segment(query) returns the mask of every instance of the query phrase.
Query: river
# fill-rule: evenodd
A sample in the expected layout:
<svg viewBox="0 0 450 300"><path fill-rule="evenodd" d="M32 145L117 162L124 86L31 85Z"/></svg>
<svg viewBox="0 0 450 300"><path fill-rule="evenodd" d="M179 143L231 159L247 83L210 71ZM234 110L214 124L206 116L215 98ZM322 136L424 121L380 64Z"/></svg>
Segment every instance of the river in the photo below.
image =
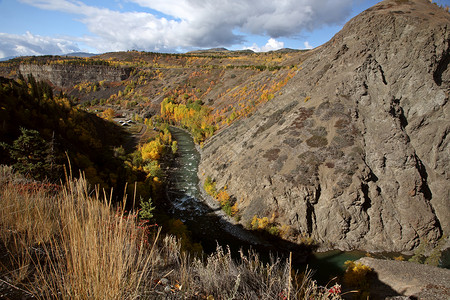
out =
<svg viewBox="0 0 450 300"><path fill-rule="evenodd" d="M176 158L167 172L167 195L170 201L171 205L169 209L169 214L174 217L181 219L188 227L192 233L195 240L201 243L203 248L206 253L210 253L216 250L218 244L223 247L229 246L232 249L248 249L260 246L265 247L270 247L268 244L256 236L245 230L242 226L234 225L227 221L219 207L212 208L205 203L199 189L199 181L197 173L200 156L189 133L179 128L171 127L170 130L174 139L178 142L178 149Z"/></svg>
<svg viewBox="0 0 450 300"><path fill-rule="evenodd" d="M325 285L329 279L343 273L345 269L344 263L348 260L356 260L366 255L365 252L357 251L343 252L338 250L314 253L303 247L275 238L269 238L269 240L230 222L218 205L212 208L206 204L199 187L198 170L200 155L189 133L176 127L171 127L170 130L174 139L178 142L178 149L177 156L168 171L167 195L171 204L168 210L171 216L182 220L192 234L194 241L200 242L205 252L210 253L216 250L218 245L224 248L230 248L231 252L237 257L240 249L246 251L251 249L259 253L262 259L269 259L269 253L286 258L292 251L294 259L294 264L297 269L304 269L308 264L308 268L315 270L315 279ZM386 257L392 257L399 254L390 252Z"/></svg>

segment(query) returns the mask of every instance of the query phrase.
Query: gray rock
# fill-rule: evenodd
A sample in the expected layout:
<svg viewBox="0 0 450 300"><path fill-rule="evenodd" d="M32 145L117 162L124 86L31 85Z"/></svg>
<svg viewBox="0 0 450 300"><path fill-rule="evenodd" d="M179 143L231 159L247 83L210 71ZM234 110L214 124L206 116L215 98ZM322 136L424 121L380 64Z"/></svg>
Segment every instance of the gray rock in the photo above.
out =
<svg viewBox="0 0 450 300"><path fill-rule="evenodd" d="M398 299L395 293L411 299L450 299L450 270L427 265L423 265L405 261L385 260L364 257L357 261L369 267L375 272L369 281L370 285L370 296L374 299Z"/></svg>
<svg viewBox="0 0 450 300"><path fill-rule="evenodd" d="M423 242L432 245L444 234L450 231L449 147L450 115L449 104L450 14L425 0L395 1L386 0L379 3L351 20L326 44L299 56L302 67L278 95L249 117L235 122L207 141L203 149L199 175L203 181L208 175L217 181L217 188L228 185L228 191L237 198L242 224L248 224L254 216L274 218L279 225L287 225L290 229L287 239L298 243L304 235L311 237L325 246L347 250L356 248L372 251L410 251Z"/></svg>
<svg viewBox="0 0 450 300"><path fill-rule="evenodd" d="M54 85L60 87L70 87L83 82L98 82L104 80L113 82L124 80L129 77L131 70L130 68L120 68L105 66L97 66L95 65L89 66L65 65L51 64L42 65L32 64L22 64L19 66L19 70L24 76L31 74L38 80L50 81Z"/></svg>

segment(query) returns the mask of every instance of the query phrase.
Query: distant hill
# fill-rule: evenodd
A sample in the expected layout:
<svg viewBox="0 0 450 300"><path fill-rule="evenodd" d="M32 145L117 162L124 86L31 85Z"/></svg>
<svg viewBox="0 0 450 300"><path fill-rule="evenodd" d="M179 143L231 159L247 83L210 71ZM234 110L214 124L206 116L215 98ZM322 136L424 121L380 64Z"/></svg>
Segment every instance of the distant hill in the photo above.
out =
<svg viewBox="0 0 450 300"><path fill-rule="evenodd" d="M279 49L271 52L280 53L293 53L303 51L309 51L307 50L303 50L288 48L281 48L283 49Z"/></svg>
<svg viewBox="0 0 450 300"><path fill-rule="evenodd" d="M192 53L195 54L207 53L216 52L229 52L231 51L225 48L211 48L209 49L203 49L191 51L186 53L188 54Z"/></svg>
<svg viewBox="0 0 450 300"><path fill-rule="evenodd" d="M58 56L65 57L90 57L98 55L98 54L83 52L72 52L74 53L70 53L61 55ZM0 61L7 61L13 59L21 57L19 56L10 56L8 57L0 58ZM46 57L50 56L48 55L42 55L40 56ZM39 57L38 55L37 57Z"/></svg>
<svg viewBox="0 0 450 300"><path fill-rule="evenodd" d="M0 58L0 61L7 61L15 58L19 56L10 56L8 57Z"/></svg>
<svg viewBox="0 0 450 300"><path fill-rule="evenodd" d="M72 57L90 57L98 55L98 54L83 52L72 52L74 53L69 53L61 56Z"/></svg>

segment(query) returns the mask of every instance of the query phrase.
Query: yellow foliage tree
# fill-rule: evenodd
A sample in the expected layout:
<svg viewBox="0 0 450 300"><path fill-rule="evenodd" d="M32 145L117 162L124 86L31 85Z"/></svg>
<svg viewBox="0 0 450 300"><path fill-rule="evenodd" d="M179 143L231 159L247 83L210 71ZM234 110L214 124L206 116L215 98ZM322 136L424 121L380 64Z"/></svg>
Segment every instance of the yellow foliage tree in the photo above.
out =
<svg viewBox="0 0 450 300"><path fill-rule="evenodd" d="M251 228L254 230L264 230L268 227L269 223L269 219L267 217L259 218L255 215L252 220L251 224Z"/></svg>
<svg viewBox="0 0 450 300"><path fill-rule="evenodd" d="M109 108L104 111L103 110L102 117L108 120L112 120L113 119L115 115L115 111L111 108Z"/></svg>
<svg viewBox="0 0 450 300"><path fill-rule="evenodd" d="M216 198L222 206L226 205L229 202L230 198L230 197L227 191L222 189L217 195Z"/></svg>
<svg viewBox="0 0 450 300"><path fill-rule="evenodd" d="M343 279L345 284L349 287L358 289L359 292L358 295L361 299L369 299L369 284L368 275L372 270L371 268L359 262L349 261L345 261L345 265L347 268Z"/></svg>
<svg viewBox="0 0 450 300"><path fill-rule="evenodd" d="M231 208L231 212L232 216L236 215L239 211L238 205L237 200Z"/></svg>
<svg viewBox="0 0 450 300"><path fill-rule="evenodd" d="M160 158L164 148L164 147L163 143L162 145L159 139L157 139L143 145L140 150L141 150L141 154L143 159L146 160L157 160Z"/></svg>

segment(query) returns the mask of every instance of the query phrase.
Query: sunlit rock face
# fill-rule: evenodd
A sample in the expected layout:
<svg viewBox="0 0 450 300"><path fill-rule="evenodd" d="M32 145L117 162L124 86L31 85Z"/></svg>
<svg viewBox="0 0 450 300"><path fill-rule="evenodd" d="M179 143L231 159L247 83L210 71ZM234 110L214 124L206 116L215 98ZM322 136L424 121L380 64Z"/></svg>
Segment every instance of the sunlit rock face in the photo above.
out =
<svg viewBox="0 0 450 300"><path fill-rule="evenodd" d="M98 82L104 80L112 82L116 82L121 81L129 77L131 69L127 68L120 68L104 66L88 66L47 64L43 65L29 64L23 64L18 67L20 72L25 75L31 74L38 80L50 81L54 85L58 87L72 87L77 84L84 82Z"/></svg>
<svg viewBox="0 0 450 300"><path fill-rule="evenodd" d="M311 237L325 246L347 250L355 248L373 251L410 251L422 243L431 244L450 231L450 181L449 177L450 155L449 145L450 113L448 101L450 73L448 66L450 59L450 14L425 0L395 1L383 1L354 18L327 43L299 57L301 67L293 78L273 99L262 106L248 118L238 120L207 141L203 149L199 175L203 181L209 176L216 180L218 189L226 185L230 194L237 198L241 224L248 225L254 216L271 218L273 223L286 229L285 238L299 243L304 237Z"/></svg>

